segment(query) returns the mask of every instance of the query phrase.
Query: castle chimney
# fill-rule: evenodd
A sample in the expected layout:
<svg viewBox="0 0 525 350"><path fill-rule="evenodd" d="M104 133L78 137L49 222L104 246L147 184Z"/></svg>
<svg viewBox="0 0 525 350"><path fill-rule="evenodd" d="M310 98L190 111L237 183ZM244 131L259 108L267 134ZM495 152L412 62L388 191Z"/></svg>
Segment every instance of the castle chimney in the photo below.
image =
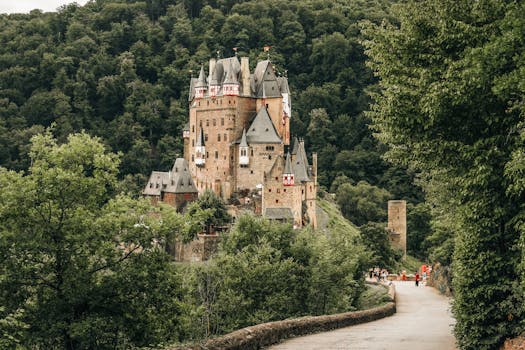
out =
<svg viewBox="0 0 525 350"><path fill-rule="evenodd" d="M211 58L209 62L209 72L208 81L211 81L212 79L212 75L215 69L216 60L215 58Z"/></svg>
<svg viewBox="0 0 525 350"><path fill-rule="evenodd" d="M241 68L242 90L242 96L251 96L250 78L249 59L248 57L241 57Z"/></svg>

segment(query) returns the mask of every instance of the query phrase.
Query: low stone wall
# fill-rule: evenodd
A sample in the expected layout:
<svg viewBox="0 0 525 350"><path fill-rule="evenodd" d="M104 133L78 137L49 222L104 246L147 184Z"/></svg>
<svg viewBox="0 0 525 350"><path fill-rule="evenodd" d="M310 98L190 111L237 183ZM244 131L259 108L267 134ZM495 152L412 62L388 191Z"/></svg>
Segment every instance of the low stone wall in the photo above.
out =
<svg viewBox="0 0 525 350"><path fill-rule="evenodd" d="M225 335L221 337L209 340L204 344L185 347L180 347L170 348L166 350L254 350L277 343L288 338L340 328L372 321L392 315L396 312L395 301L395 287L393 284L388 287L388 294L392 301L385 305L367 310L350 312L332 315L316 316L311 316L287 320L266 323L244 328Z"/></svg>
<svg viewBox="0 0 525 350"><path fill-rule="evenodd" d="M513 339L507 339L504 344L500 348L500 350L525 350L525 335L521 335Z"/></svg>

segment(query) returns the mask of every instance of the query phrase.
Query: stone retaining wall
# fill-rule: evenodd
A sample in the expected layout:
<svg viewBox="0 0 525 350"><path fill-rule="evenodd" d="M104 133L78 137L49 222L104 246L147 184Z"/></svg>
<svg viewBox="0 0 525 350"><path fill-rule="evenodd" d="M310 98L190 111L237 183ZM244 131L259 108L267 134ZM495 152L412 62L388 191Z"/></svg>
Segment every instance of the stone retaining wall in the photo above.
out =
<svg viewBox="0 0 525 350"><path fill-rule="evenodd" d="M297 336L326 331L372 321L392 315L396 312L395 301L395 287L393 284L388 287L388 294L391 300L388 304L367 310L320 316L312 316L266 323L244 328L214 339L208 340L205 344L182 347L170 348L166 350L254 350L277 343L285 339Z"/></svg>

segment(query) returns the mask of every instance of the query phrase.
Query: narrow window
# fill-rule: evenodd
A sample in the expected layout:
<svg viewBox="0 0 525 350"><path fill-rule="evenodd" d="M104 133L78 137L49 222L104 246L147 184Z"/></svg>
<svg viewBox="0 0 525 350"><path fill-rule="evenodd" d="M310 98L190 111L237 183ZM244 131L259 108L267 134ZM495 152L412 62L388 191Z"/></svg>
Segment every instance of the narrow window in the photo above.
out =
<svg viewBox="0 0 525 350"><path fill-rule="evenodd" d="M224 118L221 118L221 126L224 126Z"/></svg>
<svg viewBox="0 0 525 350"><path fill-rule="evenodd" d="M215 151L215 159L218 159L218 151Z"/></svg>
<svg viewBox="0 0 525 350"><path fill-rule="evenodd" d="M221 136L219 133L217 136L217 141L220 142L221 140Z"/></svg>
<svg viewBox="0 0 525 350"><path fill-rule="evenodd" d="M276 198L275 203L279 203L279 200L277 199Z"/></svg>
<svg viewBox="0 0 525 350"><path fill-rule="evenodd" d="M208 134L205 134L205 141L208 141Z"/></svg>
<svg viewBox="0 0 525 350"><path fill-rule="evenodd" d="M268 192L271 192L271 188L270 189L269 187Z"/></svg>

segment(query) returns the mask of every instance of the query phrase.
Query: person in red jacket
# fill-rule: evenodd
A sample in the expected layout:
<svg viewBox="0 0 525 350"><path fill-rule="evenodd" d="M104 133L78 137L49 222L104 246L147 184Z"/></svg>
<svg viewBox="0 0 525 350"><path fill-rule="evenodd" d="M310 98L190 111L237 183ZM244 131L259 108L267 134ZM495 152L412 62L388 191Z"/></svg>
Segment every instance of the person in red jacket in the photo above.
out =
<svg viewBox="0 0 525 350"><path fill-rule="evenodd" d="M419 275L418 271L416 271L415 276L415 282L416 288L419 284Z"/></svg>

